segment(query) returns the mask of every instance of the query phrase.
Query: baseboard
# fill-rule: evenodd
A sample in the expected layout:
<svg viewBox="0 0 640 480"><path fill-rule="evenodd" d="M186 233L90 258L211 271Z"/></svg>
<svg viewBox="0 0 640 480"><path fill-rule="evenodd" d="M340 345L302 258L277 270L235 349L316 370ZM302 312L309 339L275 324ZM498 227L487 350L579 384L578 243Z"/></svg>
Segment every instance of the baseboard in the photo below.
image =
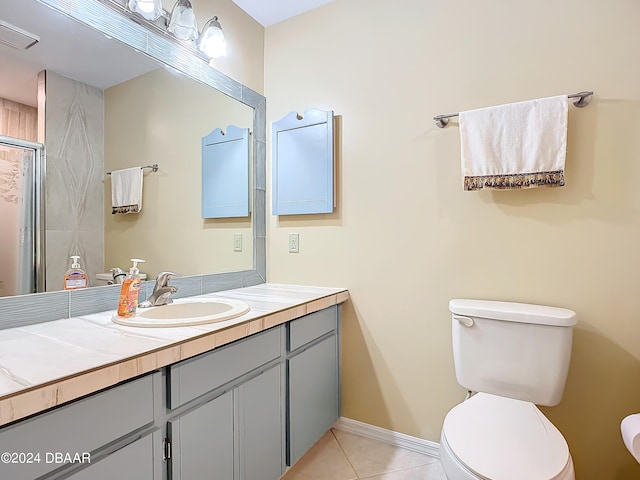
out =
<svg viewBox="0 0 640 480"><path fill-rule="evenodd" d="M432 457L439 458L439 445L438 443L371 425L344 417L340 417L334 425L334 428L389 444L395 446L403 448Z"/></svg>

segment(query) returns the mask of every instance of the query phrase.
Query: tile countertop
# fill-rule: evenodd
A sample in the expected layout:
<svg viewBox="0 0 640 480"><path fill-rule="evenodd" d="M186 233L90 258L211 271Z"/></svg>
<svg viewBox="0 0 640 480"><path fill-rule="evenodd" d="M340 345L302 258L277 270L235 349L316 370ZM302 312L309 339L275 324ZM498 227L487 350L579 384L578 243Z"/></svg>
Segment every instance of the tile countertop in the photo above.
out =
<svg viewBox="0 0 640 480"><path fill-rule="evenodd" d="M248 313L230 320L200 326L156 328L126 327L111 322L114 311L110 311L15 328L0 330L0 425L3 425L185 359L299 317L346 301L349 297L347 289L273 284L268 284L223 291L191 298L226 298L242 300L252 308Z"/></svg>

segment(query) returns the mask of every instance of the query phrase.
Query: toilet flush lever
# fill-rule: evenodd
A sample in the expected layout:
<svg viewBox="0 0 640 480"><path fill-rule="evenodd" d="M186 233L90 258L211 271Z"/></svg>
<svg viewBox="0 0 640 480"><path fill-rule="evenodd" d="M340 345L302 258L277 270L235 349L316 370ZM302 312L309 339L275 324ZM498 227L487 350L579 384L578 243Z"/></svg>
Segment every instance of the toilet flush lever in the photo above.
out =
<svg viewBox="0 0 640 480"><path fill-rule="evenodd" d="M472 318L464 316L454 314L452 317L466 327L471 327L474 325L474 321Z"/></svg>

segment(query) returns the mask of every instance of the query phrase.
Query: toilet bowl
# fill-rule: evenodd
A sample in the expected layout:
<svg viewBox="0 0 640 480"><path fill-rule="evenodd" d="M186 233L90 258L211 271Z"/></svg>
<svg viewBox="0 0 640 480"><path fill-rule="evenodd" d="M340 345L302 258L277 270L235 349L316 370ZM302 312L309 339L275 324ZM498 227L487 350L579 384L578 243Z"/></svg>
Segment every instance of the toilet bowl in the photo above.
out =
<svg viewBox="0 0 640 480"><path fill-rule="evenodd" d="M444 420L440 445L440 459L448 480L576 480L573 465L566 441L559 431L533 403L485 393L478 393L449 411Z"/></svg>

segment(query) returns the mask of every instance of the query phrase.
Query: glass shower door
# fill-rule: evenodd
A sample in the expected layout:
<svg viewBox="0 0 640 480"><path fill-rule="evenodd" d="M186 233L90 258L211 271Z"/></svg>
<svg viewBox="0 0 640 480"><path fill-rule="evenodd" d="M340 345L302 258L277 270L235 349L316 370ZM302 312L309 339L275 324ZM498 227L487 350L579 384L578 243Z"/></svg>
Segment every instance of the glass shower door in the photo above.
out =
<svg viewBox="0 0 640 480"><path fill-rule="evenodd" d="M13 138L0 136L0 296L7 296L31 293L43 290L44 279L41 184L42 166L42 145Z"/></svg>

